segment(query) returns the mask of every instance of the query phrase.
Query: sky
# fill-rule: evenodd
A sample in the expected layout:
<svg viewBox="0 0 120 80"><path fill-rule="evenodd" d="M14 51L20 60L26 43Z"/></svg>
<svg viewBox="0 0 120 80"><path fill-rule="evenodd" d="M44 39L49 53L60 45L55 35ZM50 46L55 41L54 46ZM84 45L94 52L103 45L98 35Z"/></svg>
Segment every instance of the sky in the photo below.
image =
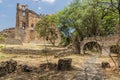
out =
<svg viewBox="0 0 120 80"><path fill-rule="evenodd" d="M17 3L24 4L22 5L27 4L29 9L34 11L39 14L41 13L42 14L52 14L57 12L63 9L64 9L65 6L69 5L69 3L73 0L0 0L0 31L7 28L15 27L16 21L16 7Z"/></svg>

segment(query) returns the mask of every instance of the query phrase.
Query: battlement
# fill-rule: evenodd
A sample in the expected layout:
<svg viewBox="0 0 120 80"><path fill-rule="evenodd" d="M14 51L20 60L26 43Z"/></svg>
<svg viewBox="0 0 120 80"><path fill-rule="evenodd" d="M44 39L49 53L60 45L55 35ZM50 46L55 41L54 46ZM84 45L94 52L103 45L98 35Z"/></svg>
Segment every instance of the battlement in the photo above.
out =
<svg viewBox="0 0 120 80"><path fill-rule="evenodd" d="M23 10L23 11L28 9L28 5L26 4L27 5L22 5L18 3L17 4L17 9Z"/></svg>

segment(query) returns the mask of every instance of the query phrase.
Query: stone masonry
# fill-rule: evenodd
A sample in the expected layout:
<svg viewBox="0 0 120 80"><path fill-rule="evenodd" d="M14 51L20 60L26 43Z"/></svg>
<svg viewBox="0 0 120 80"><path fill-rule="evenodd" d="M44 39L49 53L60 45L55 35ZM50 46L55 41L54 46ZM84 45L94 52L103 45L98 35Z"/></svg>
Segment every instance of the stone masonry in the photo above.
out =
<svg viewBox="0 0 120 80"><path fill-rule="evenodd" d="M42 44L44 40L43 39L39 37L39 35L35 30L35 26L36 24L39 20L42 15L40 15L31 10L28 9L28 5L22 5L18 3L17 6L16 21L15 34L15 38L21 40L23 41L21 42L29 42L40 41ZM58 40L57 42L59 42Z"/></svg>
<svg viewBox="0 0 120 80"><path fill-rule="evenodd" d="M81 55L82 53L83 55L85 51L84 50L85 45L90 42L96 42L99 46L101 49L101 51L99 51L103 54L101 55L106 55L106 56L110 54L110 50L112 46L117 45L117 43L118 43L119 46L120 44L120 42L119 44L118 42L119 40L119 36L117 35L111 35L113 36L103 37L98 36L96 37L89 37L84 39L80 44Z"/></svg>

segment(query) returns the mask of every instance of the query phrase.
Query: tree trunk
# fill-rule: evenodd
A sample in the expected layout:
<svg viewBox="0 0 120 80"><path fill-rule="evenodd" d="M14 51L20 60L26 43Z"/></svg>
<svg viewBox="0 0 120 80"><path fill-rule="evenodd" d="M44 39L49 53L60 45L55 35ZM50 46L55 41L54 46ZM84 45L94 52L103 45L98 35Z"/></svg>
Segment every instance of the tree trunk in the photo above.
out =
<svg viewBox="0 0 120 80"><path fill-rule="evenodd" d="M80 44L79 40L77 36L72 36L72 39L73 51L75 54L80 54Z"/></svg>
<svg viewBox="0 0 120 80"><path fill-rule="evenodd" d="M119 17L119 21L117 31L119 37L117 45L118 45L119 48L120 46L120 0L118 2L118 7ZM118 49L118 66L120 69L120 49Z"/></svg>

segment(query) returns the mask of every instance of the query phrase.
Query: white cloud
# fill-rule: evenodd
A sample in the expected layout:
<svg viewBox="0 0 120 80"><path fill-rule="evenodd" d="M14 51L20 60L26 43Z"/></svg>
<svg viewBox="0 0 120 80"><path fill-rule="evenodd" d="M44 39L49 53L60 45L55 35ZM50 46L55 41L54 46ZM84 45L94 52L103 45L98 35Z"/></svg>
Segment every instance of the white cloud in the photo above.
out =
<svg viewBox="0 0 120 80"><path fill-rule="evenodd" d="M32 0L35 2L39 2L41 0Z"/></svg>
<svg viewBox="0 0 120 80"><path fill-rule="evenodd" d="M4 1L0 0L0 4L1 3Z"/></svg>
<svg viewBox="0 0 120 80"><path fill-rule="evenodd" d="M42 2L53 3L57 0L32 0L35 2L40 2L41 1Z"/></svg>
<svg viewBox="0 0 120 80"><path fill-rule="evenodd" d="M54 0L41 0L41 1L50 3L54 3L56 1Z"/></svg>
<svg viewBox="0 0 120 80"><path fill-rule="evenodd" d="M43 8L39 7L38 6L38 10L41 10Z"/></svg>

